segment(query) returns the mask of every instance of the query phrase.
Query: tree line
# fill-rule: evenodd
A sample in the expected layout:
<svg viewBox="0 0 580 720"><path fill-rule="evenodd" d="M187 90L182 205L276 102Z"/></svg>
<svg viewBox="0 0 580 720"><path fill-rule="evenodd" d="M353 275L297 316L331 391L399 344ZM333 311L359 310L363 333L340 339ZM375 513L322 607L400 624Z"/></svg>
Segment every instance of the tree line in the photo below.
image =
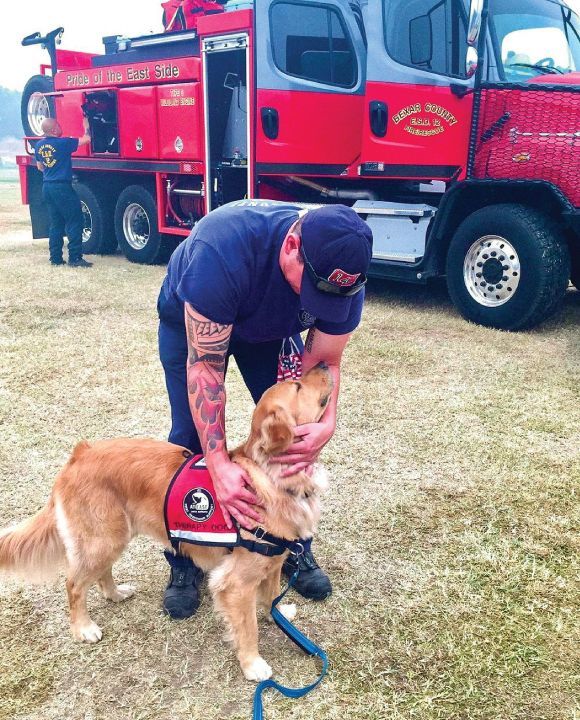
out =
<svg viewBox="0 0 580 720"><path fill-rule="evenodd" d="M23 133L20 111L21 99L21 93L4 87L0 87L0 138L12 136L15 137L22 137Z"/></svg>

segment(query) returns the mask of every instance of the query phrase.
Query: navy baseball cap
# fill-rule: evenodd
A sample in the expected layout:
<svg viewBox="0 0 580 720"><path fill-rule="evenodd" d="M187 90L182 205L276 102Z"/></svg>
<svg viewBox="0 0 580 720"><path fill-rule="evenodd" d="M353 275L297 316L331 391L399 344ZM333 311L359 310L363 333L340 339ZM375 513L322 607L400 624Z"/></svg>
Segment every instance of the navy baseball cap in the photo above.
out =
<svg viewBox="0 0 580 720"><path fill-rule="evenodd" d="M353 296L363 290L372 254L372 231L353 209L344 205L330 205L308 211L303 220L301 231L301 252L304 264L300 293L302 308L315 317L328 322L344 322L348 317Z"/></svg>

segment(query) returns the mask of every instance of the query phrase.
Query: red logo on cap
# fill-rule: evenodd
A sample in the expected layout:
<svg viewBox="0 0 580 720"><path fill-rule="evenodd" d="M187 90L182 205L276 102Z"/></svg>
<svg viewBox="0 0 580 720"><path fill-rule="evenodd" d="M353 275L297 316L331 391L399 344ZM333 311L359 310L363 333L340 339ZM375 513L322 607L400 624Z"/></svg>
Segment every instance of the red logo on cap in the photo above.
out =
<svg viewBox="0 0 580 720"><path fill-rule="evenodd" d="M343 270L339 269L335 269L328 278L328 281L336 285L345 287L349 287L353 285L360 276L360 273L355 274L351 274L347 273Z"/></svg>

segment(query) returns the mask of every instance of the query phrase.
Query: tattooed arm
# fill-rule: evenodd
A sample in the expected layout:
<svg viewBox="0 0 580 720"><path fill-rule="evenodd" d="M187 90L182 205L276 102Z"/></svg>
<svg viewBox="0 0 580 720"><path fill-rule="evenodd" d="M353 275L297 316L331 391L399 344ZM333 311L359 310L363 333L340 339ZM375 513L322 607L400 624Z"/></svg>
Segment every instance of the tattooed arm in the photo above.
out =
<svg viewBox="0 0 580 720"><path fill-rule="evenodd" d="M190 410L204 451L207 466L214 482L217 496L227 522L231 528L231 516L244 526L252 528L261 518L254 508L257 499L245 486L248 478L240 466L231 462L227 450L225 431L225 409L226 397L224 380L226 356L233 326L214 322L201 315L191 305L185 303L185 319L188 347L187 380Z"/></svg>
<svg viewBox="0 0 580 720"><path fill-rule="evenodd" d="M288 476L306 468L316 460L320 452L333 435L336 428L337 406L340 383L340 366L343 352L351 336L351 333L337 336L326 334L313 327L309 331L306 339L303 360L303 371L306 372L321 361L327 362L334 384L332 394L323 416L319 422L306 424L297 427L295 431L295 441L286 451L284 455L277 458L282 462L292 464L283 474Z"/></svg>

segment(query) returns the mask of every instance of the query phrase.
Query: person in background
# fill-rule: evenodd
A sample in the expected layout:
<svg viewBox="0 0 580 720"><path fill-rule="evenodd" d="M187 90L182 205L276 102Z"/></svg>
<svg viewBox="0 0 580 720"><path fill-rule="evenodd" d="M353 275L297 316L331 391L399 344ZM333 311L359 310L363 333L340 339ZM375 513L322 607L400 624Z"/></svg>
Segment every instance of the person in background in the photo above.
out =
<svg viewBox="0 0 580 720"><path fill-rule="evenodd" d="M42 197L48 208L49 220L49 243L50 263L55 266L64 265L63 250L65 231L68 238L68 266L89 269L93 264L82 258L82 243L83 217L80 200L72 185L72 166L71 155L81 146L88 144L91 140L87 117L83 118L84 134L81 138L62 137L62 128L55 118L46 118L42 123L42 130L44 137L38 140L35 147L36 168L43 173Z"/></svg>

